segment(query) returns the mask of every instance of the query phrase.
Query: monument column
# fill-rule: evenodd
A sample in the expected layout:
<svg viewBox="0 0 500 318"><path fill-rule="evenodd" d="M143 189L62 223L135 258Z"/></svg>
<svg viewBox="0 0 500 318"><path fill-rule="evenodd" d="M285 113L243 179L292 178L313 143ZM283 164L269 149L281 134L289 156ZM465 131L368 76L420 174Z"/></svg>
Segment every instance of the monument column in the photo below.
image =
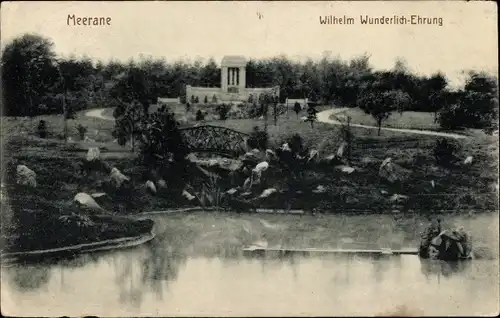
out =
<svg viewBox="0 0 500 318"><path fill-rule="evenodd" d="M246 71L245 66L241 66L239 69L239 89L241 93L243 93L245 89L246 85Z"/></svg>
<svg viewBox="0 0 500 318"><path fill-rule="evenodd" d="M221 67L221 88L223 92L227 92L227 88L228 74L228 68L226 67Z"/></svg>

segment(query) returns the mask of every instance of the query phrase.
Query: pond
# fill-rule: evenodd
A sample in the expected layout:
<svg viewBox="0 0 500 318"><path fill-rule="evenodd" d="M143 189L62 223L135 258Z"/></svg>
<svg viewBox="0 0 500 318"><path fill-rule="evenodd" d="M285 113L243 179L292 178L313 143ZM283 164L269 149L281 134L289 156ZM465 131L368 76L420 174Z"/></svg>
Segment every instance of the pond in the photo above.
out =
<svg viewBox="0 0 500 318"><path fill-rule="evenodd" d="M422 224L420 218L395 220L391 217L377 217L378 223L365 216L334 216L244 215L216 213L197 213L184 215L165 215L153 217L156 224L156 238L147 244L133 248L80 256L70 260L49 261L37 264L2 267L2 314L40 316L85 315L108 316L169 316L173 315L194 316L306 316L317 315L340 316L368 315L491 315L498 312L499 282L498 260L487 259L451 264L438 261L424 261L413 255L393 256L330 255L316 256L245 255L240 251L243 246L260 241L268 246L303 247L335 247L342 245L388 246L395 238L407 247L415 243L415 232ZM498 233L498 215L476 216L472 221L459 221L470 227L484 226L483 234L489 231ZM457 219L449 218L449 222L455 224Z"/></svg>

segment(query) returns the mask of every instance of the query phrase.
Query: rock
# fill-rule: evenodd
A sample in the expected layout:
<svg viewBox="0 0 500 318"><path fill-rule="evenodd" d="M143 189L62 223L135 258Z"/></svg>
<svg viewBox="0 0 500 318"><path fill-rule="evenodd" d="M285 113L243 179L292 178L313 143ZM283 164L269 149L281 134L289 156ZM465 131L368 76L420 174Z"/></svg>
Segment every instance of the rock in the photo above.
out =
<svg viewBox="0 0 500 318"><path fill-rule="evenodd" d="M96 202L92 196L86 193L82 192L76 194L73 200L78 207L90 210L94 212L104 212L105 210Z"/></svg>
<svg viewBox="0 0 500 318"><path fill-rule="evenodd" d="M186 157L186 160L193 162L197 162L198 160L197 156L193 153L189 153Z"/></svg>
<svg viewBox="0 0 500 318"><path fill-rule="evenodd" d="M238 190L236 188L232 188L226 191L226 193L230 195L231 195L235 194Z"/></svg>
<svg viewBox="0 0 500 318"><path fill-rule="evenodd" d="M473 158L472 156L468 156L464 161L464 164L467 165L472 164Z"/></svg>
<svg viewBox="0 0 500 318"><path fill-rule="evenodd" d="M157 184L158 188L163 189L167 188L167 185L165 180L163 179L161 179L157 181Z"/></svg>
<svg viewBox="0 0 500 318"><path fill-rule="evenodd" d="M380 190L381 194L386 195L389 193L385 190L381 190L381 192Z"/></svg>
<svg viewBox="0 0 500 318"><path fill-rule="evenodd" d="M251 152L256 155L258 155L260 152L260 150L255 148L256 149L252 149Z"/></svg>
<svg viewBox="0 0 500 318"><path fill-rule="evenodd" d="M315 149L311 149L313 150L310 150L309 155L307 161L308 162L313 161L311 160L316 160L319 156L319 152Z"/></svg>
<svg viewBox="0 0 500 318"><path fill-rule="evenodd" d="M37 187L36 174L35 172L24 165L18 165L16 169L17 175L17 184L32 187L34 188Z"/></svg>
<svg viewBox="0 0 500 318"><path fill-rule="evenodd" d="M337 151L337 156L341 158L344 156L345 148L347 147L347 143L346 142L342 142Z"/></svg>
<svg viewBox="0 0 500 318"><path fill-rule="evenodd" d="M393 194L390 198L389 200L394 203L401 203L407 200L409 197L405 195L395 194Z"/></svg>
<svg viewBox="0 0 500 318"><path fill-rule="evenodd" d="M430 180L432 181L430 182L433 189L434 187L435 189L435 184L434 180Z"/></svg>
<svg viewBox="0 0 500 318"><path fill-rule="evenodd" d="M391 183L393 183L399 181L404 181L406 178L404 169L396 164L392 163L392 162L391 158L386 158L382 163L379 169L379 176L384 179L385 179Z"/></svg>
<svg viewBox="0 0 500 318"><path fill-rule="evenodd" d="M130 178L129 178L124 175L115 167L111 169L110 178L111 183L115 188L119 188L125 183L130 181Z"/></svg>
<svg viewBox="0 0 500 318"><path fill-rule="evenodd" d="M364 157L361 159L361 163L365 164L369 164L375 162L375 160L373 158L369 157Z"/></svg>
<svg viewBox="0 0 500 318"><path fill-rule="evenodd" d="M243 189L248 190L250 189L252 185L251 178L249 177L244 181L243 188Z"/></svg>
<svg viewBox="0 0 500 318"><path fill-rule="evenodd" d="M65 140L68 142L73 142L73 141L72 137L69 137Z"/></svg>
<svg viewBox="0 0 500 318"><path fill-rule="evenodd" d="M99 148L95 147L90 147L92 148L89 148L86 156L86 160L89 162L95 161L99 160L100 156L100 152Z"/></svg>
<svg viewBox="0 0 500 318"><path fill-rule="evenodd" d="M118 143L118 141L119 140L115 139L111 142L116 143Z"/></svg>
<svg viewBox="0 0 500 318"><path fill-rule="evenodd" d="M262 198L266 198L270 196L272 194L278 191L274 188L270 188L265 190L264 190L260 196L258 197Z"/></svg>
<svg viewBox="0 0 500 318"><path fill-rule="evenodd" d="M84 141L89 142L94 142L96 141L92 139L87 136L85 136Z"/></svg>
<svg viewBox="0 0 500 318"><path fill-rule="evenodd" d="M317 189L312 190L313 193L318 193L316 194L324 193L326 192L326 188L324 186L320 185L319 185L315 188Z"/></svg>
<svg viewBox="0 0 500 318"><path fill-rule="evenodd" d="M355 168L343 165L339 166L337 166L335 167L345 173L350 174L353 172L354 172Z"/></svg>
<svg viewBox="0 0 500 318"><path fill-rule="evenodd" d="M257 164L253 170L253 172L260 174L262 171L266 171L268 169L269 165L269 163L265 161L263 162L259 162L261 163Z"/></svg>
<svg viewBox="0 0 500 318"><path fill-rule="evenodd" d="M188 200L191 201L196 198L196 197L192 195L188 192L185 190L183 190L182 195L183 196Z"/></svg>
<svg viewBox="0 0 500 318"><path fill-rule="evenodd" d="M151 192L152 194L156 194L157 190L156 187L152 181L148 180L145 185L147 190Z"/></svg>
<svg viewBox="0 0 500 318"><path fill-rule="evenodd" d="M284 143L281 148L282 151L286 151L291 152L291 148L290 148L288 143Z"/></svg>
<svg viewBox="0 0 500 318"><path fill-rule="evenodd" d="M261 116L257 119L262 120L265 118L262 116Z"/></svg>
<svg viewBox="0 0 500 318"><path fill-rule="evenodd" d="M277 159L277 155L276 154L273 150L269 149L267 149L265 153L266 153L266 160L269 161L275 160Z"/></svg>

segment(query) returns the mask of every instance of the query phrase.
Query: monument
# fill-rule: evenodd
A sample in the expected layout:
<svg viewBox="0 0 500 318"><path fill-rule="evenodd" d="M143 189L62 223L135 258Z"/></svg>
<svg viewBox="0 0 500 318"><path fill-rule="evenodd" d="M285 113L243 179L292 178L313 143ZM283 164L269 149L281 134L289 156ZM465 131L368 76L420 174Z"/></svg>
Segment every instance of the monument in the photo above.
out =
<svg viewBox="0 0 500 318"><path fill-rule="evenodd" d="M206 99L210 104L216 100L219 103L227 102L225 103L248 101L250 94L256 102L260 95L266 91L279 97L279 86L264 88L246 88L246 69L247 61L245 57L241 56L225 56L221 62L221 82L220 87L194 87L190 85L186 85L186 100L189 101L197 97L201 104Z"/></svg>

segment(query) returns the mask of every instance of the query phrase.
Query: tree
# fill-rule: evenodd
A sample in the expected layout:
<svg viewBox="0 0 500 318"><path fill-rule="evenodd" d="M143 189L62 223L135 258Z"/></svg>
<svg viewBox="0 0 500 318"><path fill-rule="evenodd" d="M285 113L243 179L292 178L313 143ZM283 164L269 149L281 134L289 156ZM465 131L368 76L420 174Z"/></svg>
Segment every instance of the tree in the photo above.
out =
<svg viewBox="0 0 500 318"><path fill-rule="evenodd" d="M199 104L199 98L197 95L195 98L195 103L198 104Z"/></svg>
<svg viewBox="0 0 500 318"><path fill-rule="evenodd" d="M450 94L446 94L446 105L439 113L438 120L442 128L446 129L463 128L467 127L491 130L498 125L498 97L496 79L485 74L472 72L470 73L463 90Z"/></svg>
<svg viewBox="0 0 500 318"><path fill-rule="evenodd" d="M391 113L395 109L393 101L393 97L390 92L371 91L364 94L358 101L358 106L366 113L371 115L376 121L378 128L378 134L380 137L382 123L390 117Z"/></svg>
<svg viewBox="0 0 500 318"><path fill-rule="evenodd" d="M144 164L153 167L161 167L171 161L183 164L186 160L185 158L188 152L188 148L180 131L178 122L175 119L174 113L170 111L167 107L162 107L160 110L146 117L141 132L140 140L141 157Z"/></svg>
<svg viewBox="0 0 500 318"><path fill-rule="evenodd" d="M132 63L128 67L128 69L117 78L117 83L112 87L111 96L123 104L139 103L141 105L143 114L148 114L150 104L153 99L153 88L152 82L147 73Z"/></svg>
<svg viewBox="0 0 500 318"><path fill-rule="evenodd" d="M208 102L208 98L205 94L204 101L204 103L207 104Z"/></svg>
<svg viewBox="0 0 500 318"><path fill-rule="evenodd" d="M194 95L192 95L191 98L191 104L195 104L196 102L196 100Z"/></svg>
<svg viewBox="0 0 500 318"><path fill-rule="evenodd" d="M216 104L218 100L217 101L217 96L214 94L212 98L212 103Z"/></svg>
<svg viewBox="0 0 500 318"><path fill-rule="evenodd" d="M117 139L119 145L125 145L127 141L131 141L131 151L135 153L135 140L141 137L143 132L144 124L144 120L148 116L144 116L143 109L138 101L133 102L125 105L123 111L120 115L115 117L115 127L113 132L113 136Z"/></svg>
<svg viewBox="0 0 500 318"><path fill-rule="evenodd" d="M298 116L302 109L302 108L299 102L295 102L294 107L294 111L296 112L297 118L298 120Z"/></svg>
<svg viewBox="0 0 500 318"><path fill-rule="evenodd" d="M314 122L317 121L317 114L318 112L312 104L308 109L307 111L308 115L306 119L307 122L310 122L311 126L311 128L314 128Z"/></svg>
<svg viewBox="0 0 500 318"><path fill-rule="evenodd" d="M5 104L3 105L4 115L25 116L35 116L41 112L39 106L45 103L42 101L49 95L53 93L52 90L58 78L58 74L55 62L56 55L53 50L54 44L48 39L36 34L26 34L17 38L5 46L1 56L2 68L2 85Z"/></svg>
<svg viewBox="0 0 500 318"><path fill-rule="evenodd" d="M198 121L203 121L204 119L204 115L201 110L197 110L195 120Z"/></svg>
<svg viewBox="0 0 500 318"><path fill-rule="evenodd" d="M249 94L248 101L249 104L253 104L254 103L254 99L253 94Z"/></svg>

